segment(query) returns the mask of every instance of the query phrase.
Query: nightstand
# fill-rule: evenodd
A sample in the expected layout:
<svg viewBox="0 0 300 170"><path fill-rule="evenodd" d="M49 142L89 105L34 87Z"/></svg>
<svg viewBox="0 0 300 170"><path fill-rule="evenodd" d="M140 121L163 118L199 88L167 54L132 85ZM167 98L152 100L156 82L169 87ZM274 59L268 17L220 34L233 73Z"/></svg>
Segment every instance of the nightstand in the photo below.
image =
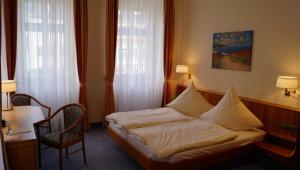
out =
<svg viewBox="0 0 300 170"><path fill-rule="evenodd" d="M284 130L276 130L278 131L273 131L267 132L266 136L263 142L262 142L257 145L260 156L264 156L265 158L270 159L274 161L279 162L288 167L292 169L296 169L299 168L298 161L300 160L299 156L299 147L297 152L297 146L299 146L297 139L297 133Z"/></svg>

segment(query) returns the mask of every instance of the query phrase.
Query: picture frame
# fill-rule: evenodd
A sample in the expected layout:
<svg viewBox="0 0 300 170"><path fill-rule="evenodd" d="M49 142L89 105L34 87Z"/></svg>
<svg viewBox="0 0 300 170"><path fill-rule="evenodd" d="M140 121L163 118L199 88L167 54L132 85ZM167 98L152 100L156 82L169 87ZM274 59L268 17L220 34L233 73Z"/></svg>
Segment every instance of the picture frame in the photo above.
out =
<svg viewBox="0 0 300 170"><path fill-rule="evenodd" d="M213 36L213 43L212 64L212 68L219 69L225 69L243 71L251 71L252 60L253 38L254 32L252 31L240 31L238 32L234 32L214 33Z"/></svg>

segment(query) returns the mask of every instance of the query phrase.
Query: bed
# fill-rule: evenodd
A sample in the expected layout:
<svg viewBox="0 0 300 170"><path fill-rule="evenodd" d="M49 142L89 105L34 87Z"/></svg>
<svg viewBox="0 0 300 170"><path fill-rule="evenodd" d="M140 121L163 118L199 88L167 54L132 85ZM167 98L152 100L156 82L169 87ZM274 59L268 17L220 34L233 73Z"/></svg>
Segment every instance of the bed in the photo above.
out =
<svg viewBox="0 0 300 170"><path fill-rule="evenodd" d="M263 139L264 132L259 130L253 133L241 132L239 137L232 141L213 146L196 149L189 150L182 152L180 152L172 156L165 159L161 159L156 156L150 149L135 138L129 134L125 132L118 126L110 125L107 130L109 135L118 143L134 158L146 169L152 170L169 169L197 169L202 168L219 163L225 161L246 157L253 154L255 150L255 144Z"/></svg>
<svg viewBox="0 0 300 170"><path fill-rule="evenodd" d="M203 157L208 155L212 155L218 153L235 148L235 147L239 147L253 143L255 143L263 140L263 139L265 132L259 129L256 129L252 131L239 131L237 132L238 136L233 140L226 142L210 146L197 148L193 149L189 149L185 151L181 152L179 152L173 155L166 158L161 158L156 155L151 149L144 144L134 135L130 133L128 133L123 129L119 126L115 124L110 124L109 128L111 132L117 135L121 138L126 141L149 159L156 161L171 163L173 163L187 159L192 159L196 157Z"/></svg>
<svg viewBox="0 0 300 170"><path fill-rule="evenodd" d="M270 131L279 127L281 122L276 122L277 119L271 123L267 120L269 116L274 116L274 112L280 116L281 116L281 121L290 120L296 113L298 117L298 112L294 112L285 107L255 100L244 98L242 98L243 103L258 117L262 120L265 126L261 129L254 129L250 131L238 131L238 136L232 140L213 145L190 149L178 152L170 156L164 157L163 158L154 153L147 145L134 135L127 129L121 126L116 122L110 122L107 131L110 136L118 143L146 169L153 169L157 170L164 169L197 169L202 168L222 162L239 158L246 157L253 154L256 150L256 144L263 140L265 133L264 131ZM199 90L199 91L210 103L215 104L222 98L222 94L215 92ZM179 93L187 87L182 87L181 91L177 91ZM153 126L161 126L158 124L154 124ZM188 122L192 120L184 120Z"/></svg>

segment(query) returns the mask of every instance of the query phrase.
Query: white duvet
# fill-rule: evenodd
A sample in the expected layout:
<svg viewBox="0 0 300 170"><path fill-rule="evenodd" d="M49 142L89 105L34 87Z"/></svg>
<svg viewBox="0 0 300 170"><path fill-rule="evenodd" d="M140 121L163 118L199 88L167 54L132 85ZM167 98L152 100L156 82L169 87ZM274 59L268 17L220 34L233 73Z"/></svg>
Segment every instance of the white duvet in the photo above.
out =
<svg viewBox="0 0 300 170"><path fill-rule="evenodd" d="M181 122L171 123L149 127L135 129L131 129L129 132L135 136L139 140L150 148L157 156L161 158L165 158L170 156L176 153L187 150L197 148L214 145L233 140L239 135L233 131L226 129L221 126L214 123L201 120L194 120L189 122Z"/></svg>
<svg viewBox="0 0 300 170"><path fill-rule="evenodd" d="M116 123L127 130L137 128L152 126L166 123L179 122L183 122L190 121L195 119L180 113L175 110L174 109L165 107L166 108L162 108L143 110L138 111L122 112L116 112L106 116L106 120L110 122L114 122Z"/></svg>

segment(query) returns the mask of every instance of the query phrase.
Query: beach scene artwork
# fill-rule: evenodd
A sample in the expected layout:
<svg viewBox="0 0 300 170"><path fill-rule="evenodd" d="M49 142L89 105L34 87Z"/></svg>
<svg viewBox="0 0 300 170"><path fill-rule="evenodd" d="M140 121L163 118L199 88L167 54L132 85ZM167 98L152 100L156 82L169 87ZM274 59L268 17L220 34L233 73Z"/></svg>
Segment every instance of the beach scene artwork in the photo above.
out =
<svg viewBox="0 0 300 170"><path fill-rule="evenodd" d="M221 69L226 69L244 71L251 71L252 50L253 42L253 31L243 31L241 32L234 32L218 33L214 33L213 36L213 47L212 64L212 68Z"/></svg>

